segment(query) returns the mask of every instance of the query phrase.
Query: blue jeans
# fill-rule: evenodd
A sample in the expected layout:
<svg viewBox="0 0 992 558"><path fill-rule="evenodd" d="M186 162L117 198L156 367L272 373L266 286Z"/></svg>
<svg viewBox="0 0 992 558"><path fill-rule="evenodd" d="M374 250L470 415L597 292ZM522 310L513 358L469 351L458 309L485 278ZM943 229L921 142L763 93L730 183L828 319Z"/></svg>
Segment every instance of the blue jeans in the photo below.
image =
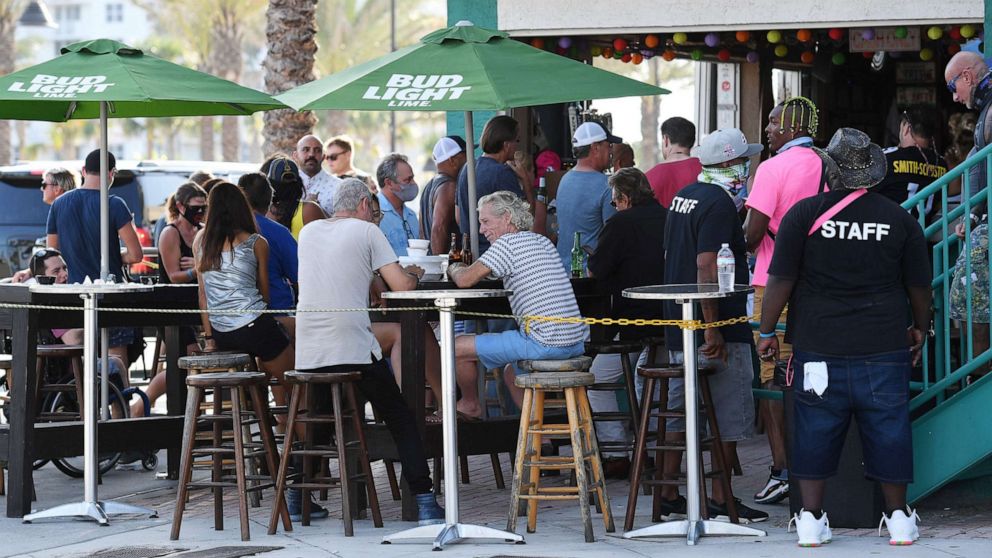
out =
<svg viewBox="0 0 992 558"><path fill-rule="evenodd" d="M794 353L794 421L790 475L800 479L817 480L826 479L836 473L843 444L852 414L857 418L863 449L866 477L886 483L907 484L913 481L913 459L912 436L908 405L911 359L909 349L884 353L846 357L817 354L796 349ZM828 385L821 397L804 389L804 365L808 362L826 362L828 371Z"/></svg>

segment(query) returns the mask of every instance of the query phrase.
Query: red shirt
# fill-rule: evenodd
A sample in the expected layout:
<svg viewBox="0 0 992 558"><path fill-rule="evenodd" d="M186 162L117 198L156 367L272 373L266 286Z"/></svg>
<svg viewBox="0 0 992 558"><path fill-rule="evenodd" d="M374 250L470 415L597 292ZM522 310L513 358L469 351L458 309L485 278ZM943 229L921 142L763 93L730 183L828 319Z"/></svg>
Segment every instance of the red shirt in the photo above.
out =
<svg viewBox="0 0 992 558"><path fill-rule="evenodd" d="M701 171L702 167L698 159L693 157L678 161L661 163L648 170L646 175L656 198L661 205L667 209L678 191L687 186L696 182Z"/></svg>

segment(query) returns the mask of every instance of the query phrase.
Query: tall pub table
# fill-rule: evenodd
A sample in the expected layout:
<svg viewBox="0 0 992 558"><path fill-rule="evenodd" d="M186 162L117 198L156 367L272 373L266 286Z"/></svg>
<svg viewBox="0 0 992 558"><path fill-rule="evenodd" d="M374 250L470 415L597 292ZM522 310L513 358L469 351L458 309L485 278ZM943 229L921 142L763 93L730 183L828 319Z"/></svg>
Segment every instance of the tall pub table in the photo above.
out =
<svg viewBox="0 0 992 558"><path fill-rule="evenodd" d="M703 535L719 535L766 536L765 531L733 523L701 519L700 464L697 400L697 346L695 330L682 327L683 338L686 436L687 519L665 522L623 533L624 539L660 536L686 536L688 545L695 545ZM682 320L688 322L696 319L696 302L707 299L717 299L735 296L745 296L753 291L752 287L745 285L736 285L730 291L720 291L717 284L675 284L631 288L623 290L623 296L628 298L659 301L673 300L682 307Z"/></svg>
<svg viewBox="0 0 992 558"><path fill-rule="evenodd" d="M458 429L456 408L456 378L454 336L454 311L460 299L478 299L506 297L511 291L499 289L451 289L396 292L384 293L382 297L409 300L433 300L439 309L441 339L440 343L441 357L442 425L444 469L447 473L444 478L445 523L441 524L416 527L383 537L384 544L402 540L433 539L433 550L442 550L444 545L467 539L498 539L508 542L523 543L523 537L517 534L489 527L469 524L459 523L458 476Z"/></svg>
<svg viewBox="0 0 992 558"><path fill-rule="evenodd" d="M152 510L114 501L99 501L97 494L98 476L97 410L99 400L107 401L106 386L108 379L108 370L103 371L104 396L99 399L95 390L97 383L97 341L101 333L98 315L98 302L104 294L148 292L153 288L140 284L100 284L72 285L31 285L30 291L37 293L77 294L83 301L84 338L83 343L83 400L82 404L84 472L84 496L82 501L64 504L24 516L22 522L29 523L38 519L65 517L79 517L91 519L102 525L109 524L108 516L115 514L141 514L157 517L156 513ZM103 333L104 352L106 350L106 329Z"/></svg>

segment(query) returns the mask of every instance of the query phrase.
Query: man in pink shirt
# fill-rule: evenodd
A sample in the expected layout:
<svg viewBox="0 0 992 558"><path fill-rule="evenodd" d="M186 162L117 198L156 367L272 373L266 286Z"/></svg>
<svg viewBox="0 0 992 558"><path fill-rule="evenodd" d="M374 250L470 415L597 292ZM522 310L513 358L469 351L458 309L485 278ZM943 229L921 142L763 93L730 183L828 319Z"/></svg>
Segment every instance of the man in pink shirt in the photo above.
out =
<svg viewBox="0 0 992 558"><path fill-rule="evenodd" d="M750 193L745 205L749 209L745 229L748 250L756 254L756 262L752 282L755 288L754 299L754 313L760 313L769 267L774 249L774 237L784 216L799 200L818 194L825 186L821 180L823 161L813 148L813 137L817 128L817 109L811 101L803 97L792 97L775 107L769 114L769 123L765 129L770 149L775 155L762 163L757 169ZM758 404L766 425L773 461L770 477L764 488L755 495L755 502L763 504L777 503L788 496L788 477L783 425L784 421L783 405L780 401L761 400ZM763 362L760 371L760 382L765 389L773 389L775 362ZM780 338L780 360L788 360L791 355L791 347ZM786 310L779 319L780 324L785 321Z"/></svg>
<svg viewBox="0 0 992 558"><path fill-rule="evenodd" d="M699 159L690 156L690 150L695 143L696 129L693 123L683 117L671 117L661 124L663 162L656 165L649 170L645 174L658 202L667 209L678 191L688 185L696 182L702 169Z"/></svg>

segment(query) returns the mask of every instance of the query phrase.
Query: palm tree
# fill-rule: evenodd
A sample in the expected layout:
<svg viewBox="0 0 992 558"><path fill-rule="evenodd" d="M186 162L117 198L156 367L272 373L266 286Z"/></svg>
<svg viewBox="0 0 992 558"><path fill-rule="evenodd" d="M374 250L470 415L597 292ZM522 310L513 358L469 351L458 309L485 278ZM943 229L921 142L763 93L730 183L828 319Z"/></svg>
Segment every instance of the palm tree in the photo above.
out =
<svg viewBox="0 0 992 558"><path fill-rule="evenodd" d="M17 50L15 43L15 32L18 21L24 10L26 4L26 0L0 0L0 75L5 75L15 71L15 58ZM11 145L11 130L10 121L0 119L0 165L10 164L12 156Z"/></svg>
<svg viewBox="0 0 992 558"><path fill-rule="evenodd" d="M266 34L267 54L263 63L265 87L270 94L277 94L312 81L314 77L314 60L318 48L315 38L317 30L316 17L317 0L270 0L266 14ZM267 111L263 117L265 124L263 130L264 139L263 152L266 157L276 153L288 153L293 150L298 139L312 131L317 119L311 112L299 112L289 109Z"/></svg>

